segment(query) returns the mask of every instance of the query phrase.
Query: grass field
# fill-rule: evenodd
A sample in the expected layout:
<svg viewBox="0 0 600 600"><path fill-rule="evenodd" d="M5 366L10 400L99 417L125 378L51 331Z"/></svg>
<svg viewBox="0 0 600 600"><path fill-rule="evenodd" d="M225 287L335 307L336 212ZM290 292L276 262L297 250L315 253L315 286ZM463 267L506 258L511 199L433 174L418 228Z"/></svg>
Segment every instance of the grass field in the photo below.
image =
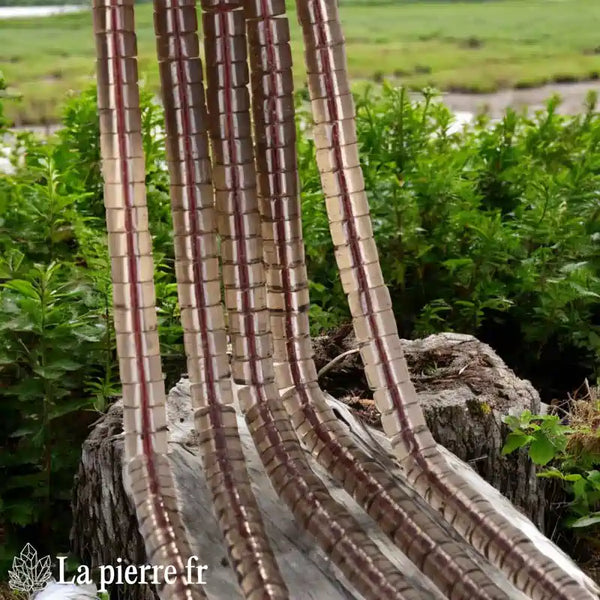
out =
<svg viewBox="0 0 600 600"><path fill-rule="evenodd" d="M500 0L488 2L389 2L341 0L341 13L347 38L350 73L354 79L377 81L387 78L415 87L430 85L446 90L483 92L508 87L532 87L546 82L596 79L600 77L600 2L596 0ZM68 91L81 89L94 80L94 48L90 12L82 13L35 19L0 21L0 68L11 88L22 96L21 101L7 108L8 115L18 123L41 123L55 119L58 104ZM140 59L140 73L151 87L157 89L158 79L154 55L152 8L151 4L140 4L136 11ZM297 83L301 87L303 80L302 49L295 17L291 15Z"/></svg>

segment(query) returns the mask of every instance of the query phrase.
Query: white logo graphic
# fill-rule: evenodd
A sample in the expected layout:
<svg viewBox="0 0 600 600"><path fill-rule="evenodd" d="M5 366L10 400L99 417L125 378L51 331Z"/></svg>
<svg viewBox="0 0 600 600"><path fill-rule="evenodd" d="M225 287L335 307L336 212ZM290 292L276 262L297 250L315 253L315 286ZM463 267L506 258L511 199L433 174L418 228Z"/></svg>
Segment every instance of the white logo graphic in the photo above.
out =
<svg viewBox="0 0 600 600"><path fill-rule="evenodd" d="M12 590L26 594L27 598L32 598L35 593L44 589L52 577L50 556L46 556L38 560L38 555L36 549L28 542L19 555L14 558L12 568L9 572L9 586Z"/></svg>

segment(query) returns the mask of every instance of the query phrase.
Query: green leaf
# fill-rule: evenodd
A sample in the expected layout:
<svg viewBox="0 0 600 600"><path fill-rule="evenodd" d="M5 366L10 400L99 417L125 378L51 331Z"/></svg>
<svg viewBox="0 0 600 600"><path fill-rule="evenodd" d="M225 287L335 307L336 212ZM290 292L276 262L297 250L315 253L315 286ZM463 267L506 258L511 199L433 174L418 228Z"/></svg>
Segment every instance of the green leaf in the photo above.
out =
<svg viewBox="0 0 600 600"><path fill-rule="evenodd" d="M524 446L530 442L535 439L532 436L528 435L521 431L516 431L508 434L506 441L502 449L502 454L506 455Z"/></svg>
<svg viewBox="0 0 600 600"><path fill-rule="evenodd" d="M10 433L8 437L11 438L17 438L25 436L29 436L36 432L38 428L31 426L25 426L17 429Z"/></svg>
<svg viewBox="0 0 600 600"><path fill-rule="evenodd" d="M600 524L600 512L595 512L580 518L569 525L573 528L580 528L591 527L589 526Z"/></svg>
<svg viewBox="0 0 600 600"><path fill-rule="evenodd" d="M556 451L555 447L545 434L540 431L535 437L529 448L529 455L535 464L543 466L555 457Z"/></svg>
<svg viewBox="0 0 600 600"><path fill-rule="evenodd" d="M3 288L4 287L18 292L24 296L34 299L39 299L39 295L37 291L33 285L28 281L15 279L1 284Z"/></svg>
<svg viewBox="0 0 600 600"><path fill-rule="evenodd" d="M587 485L588 483L586 479L582 477L582 478L574 482L572 488L573 493L576 501L582 501L587 507Z"/></svg>
<svg viewBox="0 0 600 600"><path fill-rule="evenodd" d="M43 382L37 378L27 377L7 390L4 390L4 393L16 396L22 402L38 399L44 394Z"/></svg>
<svg viewBox="0 0 600 600"><path fill-rule="evenodd" d="M560 272L568 274L573 272L579 270L588 265L588 261L581 261L574 263L566 263L560 268Z"/></svg>
<svg viewBox="0 0 600 600"><path fill-rule="evenodd" d="M600 294L595 293L579 284L575 283L576 282L571 282L571 287L576 291L583 297L588 297L596 299L600 299Z"/></svg>
<svg viewBox="0 0 600 600"><path fill-rule="evenodd" d="M600 490L600 471L596 470L592 470L587 472L587 480L593 485L594 489L599 490Z"/></svg>
<svg viewBox="0 0 600 600"><path fill-rule="evenodd" d="M65 371L61 369L55 369L48 367L36 366L32 369L34 373L43 379L51 381L60 379L64 375Z"/></svg>
<svg viewBox="0 0 600 600"><path fill-rule="evenodd" d="M554 478L559 479L565 481L574 482L579 480L583 477L579 474L565 474L561 471L551 466L548 470L537 473L538 477L549 478Z"/></svg>
<svg viewBox="0 0 600 600"><path fill-rule="evenodd" d="M521 424L520 419L517 417L513 415L507 415L502 418L502 421L512 430L516 430L520 428Z"/></svg>
<svg viewBox="0 0 600 600"><path fill-rule="evenodd" d="M62 401L56 406L52 408L49 412L49 419L52 420L60 417L77 411L81 409L86 407L90 407L92 403L91 399L84 398L66 402Z"/></svg>
<svg viewBox="0 0 600 600"><path fill-rule="evenodd" d="M443 262L442 265L452 272L462 267L469 266L473 265L473 260L470 258L459 258L455 259L449 259Z"/></svg>
<svg viewBox="0 0 600 600"><path fill-rule="evenodd" d="M55 370L60 369L64 371L74 371L79 369L84 366L83 364L66 358L62 358L47 362L47 366Z"/></svg>
<svg viewBox="0 0 600 600"><path fill-rule="evenodd" d="M104 333L104 327L100 324L93 326L85 326L79 327L73 331L74 335L81 340L91 342L97 342L101 340Z"/></svg>

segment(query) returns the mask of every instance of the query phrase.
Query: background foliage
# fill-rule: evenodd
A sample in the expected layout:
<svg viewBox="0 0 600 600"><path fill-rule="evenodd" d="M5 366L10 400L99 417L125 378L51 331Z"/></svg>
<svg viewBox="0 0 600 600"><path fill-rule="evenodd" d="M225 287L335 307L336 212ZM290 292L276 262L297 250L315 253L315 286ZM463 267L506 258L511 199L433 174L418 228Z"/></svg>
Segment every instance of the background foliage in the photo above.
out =
<svg viewBox="0 0 600 600"><path fill-rule="evenodd" d="M29 134L19 134L14 155L15 175L0 177L0 395L3 403L0 424L0 523L4 523L7 544L0 544L0 573L26 540L34 542L41 553L68 546L70 491L82 444L91 423L119 391L111 303L110 270L106 246L95 95L93 89L68 102L63 113L63 128L45 143ZM181 336L178 324L172 260L168 187L161 141L154 133L161 124L162 114L146 93L143 104L144 145L148 176L148 200L154 240L162 342L168 374L173 355L181 359Z"/></svg>
<svg viewBox="0 0 600 600"><path fill-rule="evenodd" d="M378 246L403 337L450 330L472 333L491 343L519 374L530 377L549 396L576 387L584 376L594 377L600 367L598 321L600 314L599 243L600 123L592 96L584 113L575 117L558 116L554 99L545 111L529 116L510 113L500 122L490 123L483 117L466 130L451 130L452 114L426 90L423 101L411 102L404 91L386 86L377 95L368 92L357 100L361 153ZM111 310L110 274L106 248L94 89L68 101L62 114L62 130L44 142L24 133L17 138L13 175L0 175L0 402L0 526L6 537L0 551L0 574L27 540L44 553L68 547L69 495L81 445L90 425L119 391ZM168 385L184 370L173 267L169 203L160 110L148 92L142 96L149 210L154 243L162 347ZM348 318L333 256L305 105L299 97L299 159L312 304L312 333L332 328Z"/></svg>
<svg viewBox="0 0 600 600"><path fill-rule="evenodd" d="M585 113L569 118L556 114L558 99L551 99L546 110L530 116L510 112L497 124L481 116L473 127L451 133L452 115L443 104L435 102L427 91L423 102L411 103L402 89L386 87L377 102L369 92L358 103L358 129L362 160L380 256L402 335L407 337L448 330L472 333L491 343L518 373L530 377L548 395L577 387L585 374L595 374L600 366L598 248L600 241L598 198L600 167L600 120L594 111L596 98L590 95ZM316 298L328 311L326 318L346 316L341 289L337 280L311 142L304 137L300 145L305 227L310 274Z"/></svg>

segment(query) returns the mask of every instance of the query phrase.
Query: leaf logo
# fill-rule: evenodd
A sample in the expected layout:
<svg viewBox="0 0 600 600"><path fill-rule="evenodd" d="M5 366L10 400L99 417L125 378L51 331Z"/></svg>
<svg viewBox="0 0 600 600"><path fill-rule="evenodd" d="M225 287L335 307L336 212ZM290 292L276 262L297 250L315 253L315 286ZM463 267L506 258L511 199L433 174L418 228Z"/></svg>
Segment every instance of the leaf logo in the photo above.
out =
<svg viewBox="0 0 600 600"><path fill-rule="evenodd" d="M38 555L36 549L28 542L21 552L19 556L14 557L13 561L12 570L9 570L9 587L14 591L21 592L27 595L27 598L31 598L35 593L45 588L47 583L52 578L50 556L46 556L38 560Z"/></svg>

